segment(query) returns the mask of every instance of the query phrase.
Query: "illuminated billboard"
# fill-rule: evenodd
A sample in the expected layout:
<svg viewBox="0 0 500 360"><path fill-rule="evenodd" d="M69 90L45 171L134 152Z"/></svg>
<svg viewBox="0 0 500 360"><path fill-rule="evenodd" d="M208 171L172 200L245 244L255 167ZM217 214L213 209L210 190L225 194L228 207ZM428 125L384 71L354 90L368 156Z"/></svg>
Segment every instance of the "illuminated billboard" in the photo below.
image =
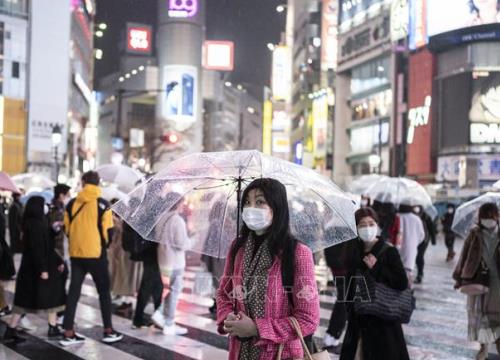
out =
<svg viewBox="0 0 500 360"><path fill-rule="evenodd" d="M322 15L321 56L321 66L323 71L326 71L330 69L335 69L337 65L337 49L338 41L337 37L338 33L337 23L338 17L338 4L337 0L323 0Z"/></svg>
<svg viewBox="0 0 500 360"><path fill-rule="evenodd" d="M234 43L231 41L205 41L203 48L203 67L209 70L228 71L232 71L234 68Z"/></svg>
<svg viewBox="0 0 500 360"><path fill-rule="evenodd" d="M272 92L274 101L282 101L289 102L291 98L292 75L291 62L291 49L286 46L277 46L273 51L272 74Z"/></svg>
<svg viewBox="0 0 500 360"><path fill-rule="evenodd" d="M273 117L272 110L272 102L266 99L263 106L263 135L262 139L263 143L262 145L263 153L268 155L272 155L272 115Z"/></svg>
<svg viewBox="0 0 500 360"><path fill-rule="evenodd" d="M495 0L427 0L427 6L428 10L427 23L429 37L442 33L463 28L489 24L498 23L500 19L499 5L499 1Z"/></svg>
<svg viewBox="0 0 500 360"><path fill-rule="evenodd" d="M169 0L168 16L176 18L189 18L195 16L198 12L198 0Z"/></svg>
<svg viewBox="0 0 500 360"><path fill-rule="evenodd" d="M183 131L189 128L196 122L197 116L197 103L198 71L196 67L183 65L166 65L163 71L163 90L161 112L163 118L168 121L172 122L176 131Z"/></svg>
<svg viewBox="0 0 500 360"><path fill-rule="evenodd" d="M312 132L313 148L314 158L321 158L326 157L327 150L326 147L327 134L328 122L328 99L326 93L313 100L312 107L313 125Z"/></svg>
<svg viewBox="0 0 500 360"><path fill-rule="evenodd" d="M127 53L150 55L152 51L152 30L151 26L131 23L127 23Z"/></svg>

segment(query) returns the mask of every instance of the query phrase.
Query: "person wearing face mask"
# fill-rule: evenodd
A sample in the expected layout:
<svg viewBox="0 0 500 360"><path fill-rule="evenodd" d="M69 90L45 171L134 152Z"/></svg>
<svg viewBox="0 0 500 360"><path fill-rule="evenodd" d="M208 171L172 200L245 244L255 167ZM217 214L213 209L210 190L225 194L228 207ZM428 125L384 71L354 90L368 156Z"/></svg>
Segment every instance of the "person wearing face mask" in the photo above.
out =
<svg viewBox="0 0 500 360"><path fill-rule="evenodd" d="M275 179L264 178L253 181L245 190L241 199L243 224L240 237L232 243L225 265L224 273L217 292L217 325L219 334L230 336L229 360L275 360L281 343L283 346L282 359L303 358L304 354L301 343L288 319L290 315L296 319L305 338L312 335L319 326L319 298L316 283L313 256L308 247L298 242L290 233L290 217L285 186Z"/></svg>
<svg viewBox="0 0 500 360"><path fill-rule="evenodd" d="M360 315L356 313L353 303L357 293L356 286L349 286L347 293L348 325L341 352L340 360L352 360L356 359L371 360L404 360L409 359L407 348L401 324L396 322L390 322L371 315ZM364 276L370 276L374 281L382 283L391 288L402 291L408 287L408 279L397 249L378 236L378 216L372 208L364 208L356 211L355 217L359 238L354 241L357 246L353 247L352 254L353 261L346 279L346 284L354 283L353 277L360 273Z"/></svg>
<svg viewBox="0 0 500 360"><path fill-rule="evenodd" d="M186 265L186 251L190 249L195 243L188 234L187 226L184 219L181 215L184 210L184 198L178 193L172 192L167 194L165 203L173 203L173 205L162 222L157 225L158 230L158 239L157 258L164 290L162 295L163 303L152 315L151 320L154 324L163 329L164 335L185 335L189 330L174 323L175 313L179 296L183 288L183 278Z"/></svg>
<svg viewBox="0 0 500 360"><path fill-rule="evenodd" d="M455 288L460 288L465 280L474 278L481 264L485 265L488 270L488 292L478 295L467 295L468 329L468 341L478 341L481 347L475 359L481 360L488 359L488 344L496 344L497 350L500 354L500 244L499 221L499 209L495 203L485 203L480 207L478 217L479 221L477 226L470 230L469 234L464 243L461 254L453 275L455 282Z"/></svg>
<svg viewBox="0 0 500 360"><path fill-rule="evenodd" d="M23 217L24 248L21 263L16 281L13 311L13 315L4 337L4 342L21 342L25 340L17 333L16 328L19 324L22 316L27 313L38 313L43 312L48 314L48 337L61 337L62 331L57 325L57 312L64 310L66 297L62 284L62 273L65 267L63 260L58 254L55 249L54 237L50 234L51 230L48 225L48 207L43 198L39 196L33 196L27 202Z"/></svg>
<svg viewBox="0 0 500 360"><path fill-rule="evenodd" d="M456 235L452 230L452 226L454 218L455 212L455 205L450 202L447 206L447 211L444 215L441 220L443 228L445 239L445 244L448 251L446 259L447 262L453 260L456 254L454 250L454 244Z"/></svg>

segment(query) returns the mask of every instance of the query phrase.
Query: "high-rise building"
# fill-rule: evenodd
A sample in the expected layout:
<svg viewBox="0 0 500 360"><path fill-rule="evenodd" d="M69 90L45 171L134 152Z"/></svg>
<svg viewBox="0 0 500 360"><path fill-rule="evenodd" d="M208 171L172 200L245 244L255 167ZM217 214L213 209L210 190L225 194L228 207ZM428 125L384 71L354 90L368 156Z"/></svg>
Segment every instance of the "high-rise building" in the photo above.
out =
<svg viewBox="0 0 500 360"><path fill-rule="evenodd" d="M28 94L27 167L30 172L42 173L54 177L56 169L61 169L60 174L67 178L78 175L78 172L88 169L95 163L93 159L96 146L94 139L97 127L97 118L92 116L96 105L93 93L93 20L95 9L95 0L65 0L68 6L54 6L53 2L48 0L31 1L29 16L30 28ZM60 144L52 144L52 134L54 129L61 130L62 140Z"/></svg>
<svg viewBox="0 0 500 360"><path fill-rule="evenodd" d="M28 13L28 4L26 0L20 0L15 2L5 1L0 2L0 169L12 175L24 171L26 162L25 152L26 142L26 91L27 69Z"/></svg>

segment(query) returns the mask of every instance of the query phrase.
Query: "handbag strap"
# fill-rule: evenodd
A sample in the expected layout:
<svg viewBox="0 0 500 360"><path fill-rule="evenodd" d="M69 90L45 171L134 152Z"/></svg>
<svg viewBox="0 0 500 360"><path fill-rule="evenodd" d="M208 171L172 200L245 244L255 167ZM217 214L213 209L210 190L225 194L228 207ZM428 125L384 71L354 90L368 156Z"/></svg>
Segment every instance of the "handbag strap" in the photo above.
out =
<svg viewBox="0 0 500 360"><path fill-rule="evenodd" d="M303 359L308 360L313 360L313 358L306 344L301 330L298 322L296 318L294 317L289 317L288 320L292 326L294 330L298 336L301 342L303 349L305 358ZM283 352L284 344L280 344L278 349L277 360L281 360L282 352Z"/></svg>

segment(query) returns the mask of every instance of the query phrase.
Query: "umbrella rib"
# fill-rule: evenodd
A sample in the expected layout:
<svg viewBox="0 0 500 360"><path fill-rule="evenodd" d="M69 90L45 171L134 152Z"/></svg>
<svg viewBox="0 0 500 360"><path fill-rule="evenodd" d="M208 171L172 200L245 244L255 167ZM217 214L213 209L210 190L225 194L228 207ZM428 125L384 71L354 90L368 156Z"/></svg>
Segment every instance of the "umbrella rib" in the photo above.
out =
<svg viewBox="0 0 500 360"><path fill-rule="evenodd" d="M342 216L341 215L336 208L330 206L327 200L317 191L311 188L310 190L313 192L323 200L327 206L331 208L339 217L348 228L350 228L349 224L345 221L344 217Z"/></svg>

